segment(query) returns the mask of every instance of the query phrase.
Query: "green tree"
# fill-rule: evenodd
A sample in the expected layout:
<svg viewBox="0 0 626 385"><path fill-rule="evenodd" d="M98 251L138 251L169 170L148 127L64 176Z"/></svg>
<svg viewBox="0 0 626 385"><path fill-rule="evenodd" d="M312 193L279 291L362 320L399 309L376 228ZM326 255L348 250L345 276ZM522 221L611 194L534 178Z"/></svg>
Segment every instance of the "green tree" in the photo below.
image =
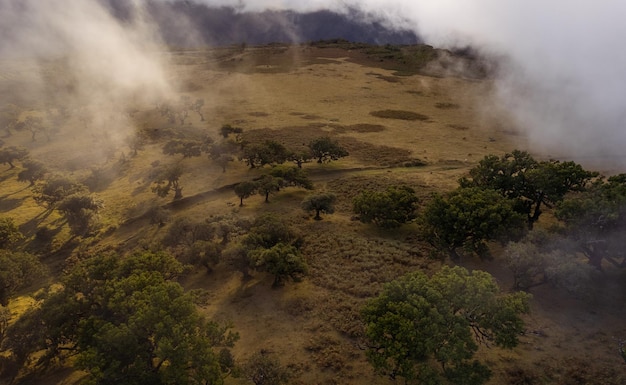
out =
<svg viewBox="0 0 626 385"><path fill-rule="evenodd" d="M394 378L403 377L407 383L440 384L445 379L452 384L482 384L490 378L490 369L473 358L479 343L490 342L500 347L515 348L524 326L520 314L529 312L528 295L521 292L506 295L502 295L493 277L486 272L478 271L469 272L462 267L444 267L430 278L420 271L408 274L387 284L379 296L369 301L362 311L368 343L367 358L377 372Z"/></svg>
<svg viewBox="0 0 626 385"><path fill-rule="evenodd" d="M333 141L330 137L322 137L317 139L310 142L309 147L313 156L313 157L317 159L317 163L329 162L349 155L348 151L340 145L337 141Z"/></svg>
<svg viewBox="0 0 626 385"><path fill-rule="evenodd" d="M49 209L53 209L63 200L67 197L74 194L84 193L88 190L86 186L70 178L56 174L49 177L38 183L34 187L34 198L37 203Z"/></svg>
<svg viewBox="0 0 626 385"><path fill-rule="evenodd" d="M221 384L229 370L227 360L220 360L231 355L219 352L215 349L231 347L238 337L230 328L205 319L198 313L192 297L174 279L182 270L182 265L166 254L143 252L125 258L115 255L99 255L77 264L62 280L62 288L50 293L40 306L18 320L9 334L8 346L26 358L37 351L45 350L39 361L41 365L64 352L76 355L76 367L88 372L94 384Z"/></svg>
<svg viewBox="0 0 626 385"><path fill-rule="evenodd" d="M330 214L334 213L334 204L336 200L336 195L329 193L321 193L307 196L302 202L301 206L303 210L308 212L315 211L314 220L322 220L320 213Z"/></svg>
<svg viewBox="0 0 626 385"><path fill-rule="evenodd" d="M505 197L514 200L516 210L527 216L528 225L531 229L542 213L542 206L551 207L558 202L562 201L566 193L573 191L581 191L590 180L599 174L584 170L581 166L573 162L547 161L536 161L528 152L516 150L500 157L489 155L479 162L478 166L469 171L471 179L461 178L460 183L462 187L481 187L496 190Z"/></svg>
<svg viewBox="0 0 626 385"><path fill-rule="evenodd" d="M460 258L456 250L462 247L464 251L477 253L482 257L490 256L485 242L494 240L504 242L510 239L516 239L522 235L525 227L524 218L521 214L514 210L514 201L505 198L496 191L475 188L459 188L445 196L437 195L427 204L423 212L421 228L424 238L434 246L445 250L455 259Z"/></svg>
<svg viewBox="0 0 626 385"><path fill-rule="evenodd" d="M48 171L45 165L41 162L35 160L29 159L23 160L23 170L18 173L18 181L23 182L29 182L30 186L34 186L36 181L43 179L45 175Z"/></svg>
<svg viewBox="0 0 626 385"><path fill-rule="evenodd" d="M234 186L234 190L236 195L240 198L240 206L243 206L243 200L257 193L258 185L255 181L243 181Z"/></svg>
<svg viewBox="0 0 626 385"><path fill-rule="evenodd" d="M222 138L227 138L231 133L240 134L243 132L243 129L238 127L233 127L232 125L228 124L224 124L220 129L220 134L224 137Z"/></svg>
<svg viewBox="0 0 626 385"><path fill-rule="evenodd" d="M272 164L282 164L289 158L289 152L285 146L275 141L267 140L260 144L249 144L244 146L240 159L245 161L250 168L261 167Z"/></svg>
<svg viewBox="0 0 626 385"><path fill-rule="evenodd" d="M166 197L171 190L174 190L174 200L180 199L183 197L182 192L182 188L180 185L180 178L183 173L183 166L179 163L177 163L166 167L158 173L155 182L156 183L151 190L161 197Z"/></svg>
<svg viewBox="0 0 626 385"><path fill-rule="evenodd" d="M380 192L367 190L362 192L353 199L353 211L359 215L359 220L364 223L374 223L379 226L385 228L395 228L416 218L415 212L418 203L418 199L415 195L415 191L411 188L407 186L391 186Z"/></svg>
<svg viewBox="0 0 626 385"><path fill-rule="evenodd" d="M306 172L300 168L293 166L282 165L278 165L273 167L269 171L269 175L270 175L281 180L281 187L298 187L310 190L314 188L313 184L308 177Z"/></svg>
<svg viewBox="0 0 626 385"><path fill-rule="evenodd" d="M103 207L103 202L95 196L83 193L78 193L69 196L59 203L57 210L61 212L68 223L73 234L79 236L83 236L92 232L96 229L98 223L97 216L98 211Z"/></svg>
<svg viewBox="0 0 626 385"><path fill-rule="evenodd" d="M26 148L14 146L4 147L0 148L0 164L8 164L11 169L15 168L14 161L20 161L24 159L29 155L29 151Z"/></svg>
<svg viewBox="0 0 626 385"><path fill-rule="evenodd" d="M0 249L4 249L10 247L24 238L23 234L19 230L13 219L9 217L0 217Z"/></svg>
<svg viewBox="0 0 626 385"><path fill-rule="evenodd" d="M6 306L10 298L19 290L26 287L45 275L46 270L37 257L29 253L7 250L0 250L0 305Z"/></svg>
<svg viewBox="0 0 626 385"><path fill-rule="evenodd" d="M610 177L607 181L600 179L585 191L570 194L567 198L559 203L555 212L556 217L564 223L566 233L576 244L577 249L587 257L589 264L602 270L602 262L606 261L617 267L626 267L626 240L622 235L626 227L626 173Z"/></svg>
<svg viewBox="0 0 626 385"><path fill-rule="evenodd" d="M252 265L254 269L268 272L274 276L273 286L276 287L284 285L285 280L290 278L297 282L307 273L307 266L305 261L298 248L290 244L279 243L269 248L258 248L253 250L248 253Z"/></svg>
<svg viewBox="0 0 626 385"><path fill-rule="evenodd" d="M186 139L174 139L169 141L164 145L163 149L163 153L168 155L172 155L181 154L184 158L188 158L200 156L204 152L208 151L208 147L211 143L211 139L206 139L205 141Z"/></svg>
<svg viewBox="0 0 626 385"><path fill-rule="evenodd" d="M280 190L282 183L282 179L271 176L272 175L265 174L260 177L256 182L258 194L265 197L265 202L268 203L269 201L269 195L277 192Z"/></svg>

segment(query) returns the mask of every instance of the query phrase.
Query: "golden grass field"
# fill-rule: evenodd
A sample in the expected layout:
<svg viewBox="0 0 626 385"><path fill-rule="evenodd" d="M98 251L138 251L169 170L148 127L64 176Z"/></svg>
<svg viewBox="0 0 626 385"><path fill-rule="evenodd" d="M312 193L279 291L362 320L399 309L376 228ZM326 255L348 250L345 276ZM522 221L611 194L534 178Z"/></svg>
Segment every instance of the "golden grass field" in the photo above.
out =
<svg viewBox="0 0 626 385"><path fill-rule="evenodd" d="M233 351L241 361L260 348L275 353L295 374L292 384L390 384L394 383L373 373L354 337L360 336L359 310L365 300L377 294L384 283L414 269L434 270L443 262L429 258L429 246L417 237L414 223L390 232L352 220L351 200L360 190L402 183L412 186L424 202L431 193L455 189L458 179L487 154L500 154L517 148L529 151L523 133L492 100L492 80L464 77L462 73L445 73L436 67L410 76L400 76L384 64L355 51L335 48L269 46L238 49L179 51L172 53L170 73L178 85L177 94L204 99L204 122L192 111L184 126L162 122L151 106L140 107L133 117L136 127L203 132L218 140L220 127L227 123L242 128L249 141L269 138L296 146L327 134L349 149L350 156L328 164L307 163L303 167L309 172L317 190L334 192L338 197L336 212L317 222L299 208L306 191L289 187L272 196L267 205L261 196L249 197L241 208L238 197L227 186L257 175L241 162L230 163L225 173L205 156L182 160L187 170L181 179L184 199L176 205L170 205L171 197L159 198L150 191L152 162L168 162L157 139L131 158L127 147L119 147L114 159L94 158L102 139L98 134L80 130L80 123L55 135L49 143L43 137L32 143L29 133L18 132L4 142L27 147L35 159L45 159L49 166L85 178L95 166L111 175L96 193L106 203L100 217L105 227L98 236L80 242L71 238L56 213L44 217L42 208L36 205L26 184L15 181L18 169L0 168L0 215L13 217L32 242L36 229L45 225L59 230L41 258L52 270L51 283L72 253L112 248L126 250L155 242L167 231L141 216L150 205L168 206L172 217L186 217L200 220L223 214L246 219L267 212L277 213L304 235L304 252L311 272L303 281L272 289L272 277L257 272L249 281L231 267L221 264L210 274L199 267L183 280L185 288L208 290L208 299L202 310L207 316L231 321L241 336ZM527 331L516 350L482 348L477 356L495 371L490 384L624 384L624 364L613 338L626 337L624 294L608 284L592 302L577 299L548 286L533 289L532 313L526 317ZM461 260L463 266L492 272L505 291L511 288L511 275L498 259L496 247L494 261ZM41 384L77 384L80 373L58 369ZM370 114L385 110L406 111L421 114L417 120L390 119ZM32 288L10 304L14 312L20 312L38 286ZM418 158L427 165L405 168L404 163ZM116 164L123 151L129 160L122 166ZM245 384L244 380L229 378L227 384Z"/></svg>

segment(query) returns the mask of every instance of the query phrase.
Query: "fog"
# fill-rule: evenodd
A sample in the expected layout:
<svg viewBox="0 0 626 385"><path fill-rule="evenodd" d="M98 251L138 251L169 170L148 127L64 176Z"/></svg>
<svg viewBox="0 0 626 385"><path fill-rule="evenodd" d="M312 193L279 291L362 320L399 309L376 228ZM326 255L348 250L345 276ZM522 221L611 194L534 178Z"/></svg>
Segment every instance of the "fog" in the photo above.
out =
<svg viewBox="0 0 626 385"><path fill-rule="evenodd" d="M304 1L294 0L195 0L201 4L234 7L237 12L276 10L314 11L324 9L353 14L355 8L361 17L383 18L387 27L414 30L427 43L440 47L472 46L487 54L502 58L497 76L495 97L484 101L484 108L500 107L508 110L524 133L522 146L559 157L573 158L588 164L600 163L622 167L626 162L622 149L626 144L626 103L624 95L626 88L626 55L620 46L622 36L626 36L626 24L621 19L626 12L626 2L615 0L604 0L600 2L519 0L500 1L496 0L347 0L341 1L319 0ZM146 103L139 96L164 97L169 91L168 78L159 52L161 45L158 28L142 11L147 0L122 1L86 0L0 0L0 58L14 70L5 72L4 79L25 77L32 82L40 81L41 87L23 87L15 92L52 92L55 100L67 98L93 111L121 109L129 101ZM50 71L44 70L52 62L70 71L72 79L54 79L65 91L45 89L44 80L50 83ZM168 22L180 29L191 28L180 34L195 37L201 35L192 30L188 20L172 19ZM110 8L104 5L114 3L124 8L124 17L114 17ZM152 0L152 4L160 2L174 2L166 0Z"/></svg>
<svg viewBox="0 0 626 385"><path fill-rule="evenodd" d="M526 134L528 148L556 156L574 158L587 163L622 167L626 162L623 150L626 144L626 102L624 95L626 88L626 54L620 47L622 38L626 35L626 24L622 19L626 12L626 3L618 0L604 0L599 2L556 0L547 2L538 0L436 0L347 0L343 1L249 0L237 3L240 10L289 9L308 11L325 8L343 12L350 8L357 8L368 14L383 17L388 21L387 25L415 30L427 43L440 47L450 47L470 45L488 54L506 58L499 66L496 97L490 101L485 100L485 107L503 107L509 110ZM227 5L230 1L204 0L207 4Z"/></svg>

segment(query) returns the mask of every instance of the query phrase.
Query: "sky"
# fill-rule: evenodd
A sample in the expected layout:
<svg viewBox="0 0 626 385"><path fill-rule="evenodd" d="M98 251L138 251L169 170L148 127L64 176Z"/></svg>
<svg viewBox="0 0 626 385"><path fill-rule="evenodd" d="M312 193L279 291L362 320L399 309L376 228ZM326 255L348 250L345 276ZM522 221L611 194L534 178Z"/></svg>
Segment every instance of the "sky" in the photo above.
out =
<svg viewBox="0 0 626 385"><path fill-rule="evenodd" d="M486 53L505 59L500 63L495 98L485 101L486 109L495 104L510 111L529 138L528 148L570 158L611 163L626 167L626 156L622 153L626 145L626 51L621 47L626 28L622 19L626 12L626 1L619 0L357 0L186 0L208 4L234 6L242 11L281 10L311 11L324 9L345 12L352 7L385 20L388 27L413 30L429 44L439 47L472 46ZM0 0L0 57L23 57L50 58L62 52L71 53L67 65L84 81L84 91L123 101L139 93L160 94L168 91L167 76L153 52L159 41L155 28L141 13L142 0L127 0L136 10L134 19L123 23L111 17L97 0ZM100 86L103 92L94 93Z"/></svg>

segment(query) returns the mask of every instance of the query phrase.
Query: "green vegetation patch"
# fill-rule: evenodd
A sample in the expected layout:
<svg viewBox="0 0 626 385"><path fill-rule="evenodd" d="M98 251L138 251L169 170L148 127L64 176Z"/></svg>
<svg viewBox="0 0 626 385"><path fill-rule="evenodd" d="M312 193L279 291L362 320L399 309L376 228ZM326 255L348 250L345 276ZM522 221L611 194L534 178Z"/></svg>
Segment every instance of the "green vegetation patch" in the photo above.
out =
<svg viewBox="0 0 626 385"><path fill-rule="evenodd" d="M370 112L371 115L381 118L388 119L393 119L415 121L417 120L422 121L426 121L430 119L428 116L410 111L400 110L379 110Z"/></svg>

